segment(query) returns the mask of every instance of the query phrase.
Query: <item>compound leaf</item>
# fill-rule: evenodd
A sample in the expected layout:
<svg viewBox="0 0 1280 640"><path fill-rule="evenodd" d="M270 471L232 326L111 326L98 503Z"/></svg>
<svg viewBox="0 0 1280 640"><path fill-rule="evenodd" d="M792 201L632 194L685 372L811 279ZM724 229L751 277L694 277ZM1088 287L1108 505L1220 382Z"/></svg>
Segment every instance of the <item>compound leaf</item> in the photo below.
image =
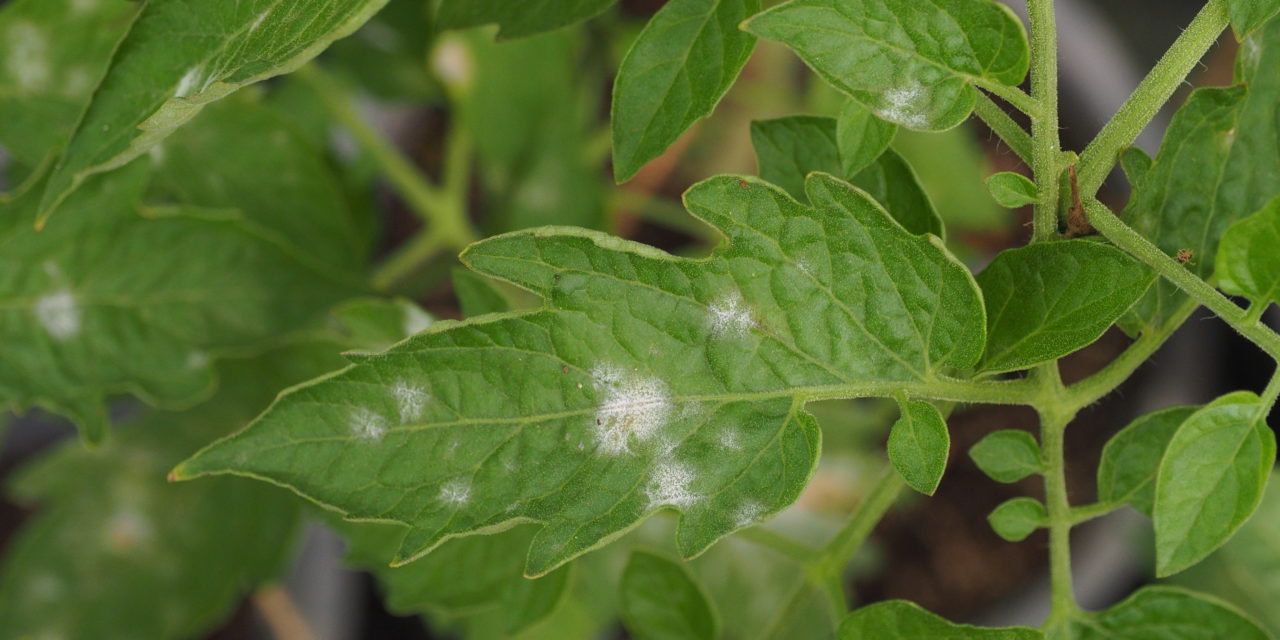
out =
<svg viewBox="0 0 1280 640"><path fill-rule="evenodd" d="M1006 501L996 507L988 517L988 521L994 531L1002 538L1011 542L1018 542L1024 540L1037 529L1046 526L1048 522L1046 509L1040 501L1027 497L1018 497Z"/></svg>
<svg viewBox="0 0 1280 640"><path fill-rule="evenodd" d="M622 62L614 83L612 109L613 164L617 182L623 182L631 178L648 162L659 155L696 121L710 114L737 77L754 48L756 37L737 29L742 20L759 11L759 0L671 0L657 12L635 41Z"/></svg>
<svg viewBox="0 0 1280 640"><path fill-rule="evenodd" d="M222 98L245 85L294 70L321 52L329 43L354 31L385 4L386 0L249 0L231 3L196 0L157 0L146 3L119 47L46 186L36 223L42 224L73 190L90 175L119 167L142 154L197 114L205 104Z"/></svg>
<svg viewBox="0 0 1280 640"><path fill-rule="evenodd" d="M885 120L910 129L933 131L948 130L967 119L976 102L975 82L1015 86L1021 83L1029 68L1029 50L1023 25L1008 8L989 0L936 0L928 3L899 0L792 0L768 10L747 22L743 28L763 38L778 41L795 50L817 74Z"/></svg>
<svg viewBox="0 0 1280 640"><path fill-rule="evenodd" d="M819 431L802 404L813 390L834 387L856 395L888 395L938 381L943 368L973 366L982 350L984 325L979 295L969 272L933 239L909 235L863 193L823 173L808 181L809 208L755 178L723 176L700 183L685 194L688 208L732 240L705 260L680 259L644 246L581 229L545 228L498 236L471 246L462 257L469 267L531 290L545 298L545 310L440 324L388 351L287 394L246 430L207 448L174 470L179 479L212 473L243 473L280 483L349 515L409 525L397 561L417 558L449 537L489 531L527 520L543 525L532 542L526 573L538 576L624 532L659 509L682 512L676 536L681 554L690 558L735 529L751 525L795 501L817 461Z"/></svg>
<svg viewBox="0 0 1280 640"><path fill-rule="evenodd" d="M1010 429L990 433L972 447L969 451L970 456L978 467L989 477L1003 483L1013 483L1039 472L1043 471L1040 446L1034 436L1022 430Z"/></svg>
<svg viewBox="0 0 1280 640"><path fill-rule="evenodd" d="M1072 636L1078 640L1145 640L1153 638L1172 640L1216 640L1222 638L1249 640L1268 640L1270 636L1253 621L1232 606L1213 597L1178 588L1165 586L1149 586L1138 591L1122 602L1106 610L1074 621L1071 626Z"/></svg>
<svg viewBox="0 0 1280 640"><path fill-rule="evenodd" d="M1280 252L1275 251L1280 244L1280 199L1275 199L1261 210L1231 225L1223 236L1218 250L1217 267L1220 287L1226 292L1247 297L1256 304L1267 305L1280 300Z"/></svg>
<svg viewBox="0 0 1280 640"><path fill-rule="evenodd" d="M1089 240L1069 240L1060 242L1037 244L1001 252L976 278L983 290L987 310L988 344L979 368L984 371L1008 371L1022 369L1067 355L1095 341L1145 293L1154 279L1154 272L1118 249Z"/></svg>
<svg viewBox="0 0 1280 640"><path fill-rule="evenodd" d="M860 640L870 638L892 638L904 640L964 639L983 640L1040 640L1045 637L1040 631L1025 627L985 628L953 623L911 602L902 600L891 600L859 608L848 615L841 624L838 637L842 640Z"/></svg>
<svg viewBox="0 0 1280 640"><path fill-rule="evenodd" d="M518 38L564 27L595 16L614 4L618 0L443 0L436 12L437 26L442 29L457 29L493 24L499 25L498 38Z"/></svg>
<svg viewBox="0 0 1280 640"><path fill-rule="evenodd" d="M1167 576L1193 565L1223 544L1252 514L1260 503L1276 454L1275 436L1260 414L1261 405L1257 397L1247 393L1237 393L1222 397L1192 414L1175 433L1166 450L1157 475L1153 513L1156 537L1156 567L1158 576Z"/></svg>
<svg viewBox="0 0 1280 640"><path fill-rule="evenodd" d="M1145 415L1135 420L1111 438L1104 447L1097 473L1097 489L1099 502L1116 504L1127 503L1148 517L1152 516L1156 478L1164 454L1177 429L1200 407L1174 407Z"/></svg>
<svg viewBox="0 0 1280 640"><path fill-rule="evenodd" d="M902 404L901 415L892 427L887 445L888 456L893 465L911 487L921 493L931 496L936 491L946 467L950 446L950 439L945 420L936 407L925 401L909 401Z"/></svg>
<svg viewBox="0 0 1280 640"><path fill-rule="evenodd" d="M622 618L631 636L641 640L715 640L719 635L718 619L705 593L685 567L656 553L640 550L633 552L623 573L620 588Z"/></svg>

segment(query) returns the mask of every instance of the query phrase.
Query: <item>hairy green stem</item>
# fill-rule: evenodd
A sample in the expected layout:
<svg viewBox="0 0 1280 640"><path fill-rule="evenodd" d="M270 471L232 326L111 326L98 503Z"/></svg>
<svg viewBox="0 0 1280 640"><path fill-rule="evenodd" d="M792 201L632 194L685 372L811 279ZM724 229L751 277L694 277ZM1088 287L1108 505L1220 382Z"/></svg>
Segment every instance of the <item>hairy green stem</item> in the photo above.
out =
<svg viewBox="0 0 1280 640"><path fill-rule="evenodd" d="M847 564L888 510L906 487L905 481L891 465L887 465L885 470L871 490L844 526L822 550L820 555L809 566L812 574L829 590L833 581L838 587L841 603L836 613L843 613L847 608L841 577Z"/></svg>
<svg viewBox="0 0 1280 640"><path fill-rule="evenodd" d="M1274 359L1280 362L1280 336L1251 316L1250 312L1234 303L1215 288L1188 270L1185 266L1153 245L1148 240L1126 225L1108 208L1094 198L1087 198L1084 203L1090 223L1111 242L1154 269L1197 302L1208 308L1242 335L1253 342Z"/></svg>
<svg viewBox="0 0 1280 640"><path fill-rule="evenodd" d="M1040 112L1032 116L1032 166L1040 199L1034 207L1033 222L1033 241L1043 241L1055 238L1058 233L1059 181L1060 167L1059 158L1060 148L1058 110L1058 66L1056 22L1052 0L1027 0L1030 21L1032 56L1031 81L1031 94L1038 104Z"/></svg>
<svg viewBox="0 0 1280 640"><path fill-rule="evenodd" d="M1060 414L1049 410L1040 413L1041 425L1041 446L1045 470L1044 475L1045 504L1048 516L1051 587L1052 596L1050 615L1043 626L1047 632L1064 626L1081 612L1074 597L1069 541L1073 517L1066 486L1064 444L1066 426L1073 416L1068 413Z"/></svg>
<svg viewBox="0 0 1280 640"><path fill-rule="evenodd" d="M1095 195L1118 159L1119 154L1134 141L1183 82L1228 25L1228 16L1224 0L1210 0L1199 13L1115 115L1081 154L1079 182L1082 197Z"/></svg>
<svg viewBox="0 0 1280 640"><path fill-rule="evenodd" d="M1071 517L1070 522L1072 526L1100 517L1109 513L1124 505L1122 504L1098 502L1091 504L1073 507L1070 510Z"/></svg>
<svg viewBox="0 0 1280 640"><path fill-rule="evenodd" d="M1166 323L1159 328L1146 330L1118 356L1098 372L1070 386L1067 390L1068 400L1067 405L1074 410L1078 410L1097 401L1116 388L1126 380L1172 336L1198 306L1195 302L1189 301L1179 307Z"/></svg>
<svg viewBox="0 0 1280 640"><path fill-rule="evenodd" d="M974 111L982 121L1029 167L1032 163L1032 137L1000 107L985 94L979 91L979 97Z"/></svg>
<svg viewBox="0 0 1280 640"><path fill-rule="evenodd" d="M1033 118L1039 117L1044 114L1046 106L1033 95L1029 95L1017 87L1013 87L994 81L977 78L973 80L975 85L997 96L1019 110Z"/></svg>

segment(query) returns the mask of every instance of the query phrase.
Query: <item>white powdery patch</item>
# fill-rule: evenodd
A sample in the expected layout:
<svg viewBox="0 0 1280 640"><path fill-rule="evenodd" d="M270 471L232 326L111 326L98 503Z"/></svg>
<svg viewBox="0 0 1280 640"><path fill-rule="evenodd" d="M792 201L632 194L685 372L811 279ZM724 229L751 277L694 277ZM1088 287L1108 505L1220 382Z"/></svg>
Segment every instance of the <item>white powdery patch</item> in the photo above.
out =
<svg viewBox="0 0 1280 640"><path fill-rule="evenodd" d="M201 351L191 351L188 355L185 361L186 367L191 370L196 370L205 368L209 363L209 356L205 353Z"/></svg>
<svg viewBox="0 0 1280 640"><path fill-rule="evenodd" d="M271 11L264 11L257 15L254 22L250 25L249 33L252 33L261 27L261 26L269 15Z"/></svg>
<svg viewBox="0 0 1280 640"><path fill-rule="evenodd" d="M164 147L158 144L149 148L148 153L153 163L157 165L163 163L166 157Z"/></svg>
<svg viewBox="0 0 1280 640"><path fill-rule="evenodd" d="M741 436L739 431L735 428L731 427L727 427L720 432L719 443L721 447L730 451L740 451L742 448Z"/></svg>
<svg viewBox="0 0 1280 640"><path fill-rule="evenodd" d="M765 510L760 503L753 501L746 501L739 506L734 512L733 516L734 522L737 527L743 527L756 523Z"/></svg>
<svg viewBox="0 0 1280 640"><path fill-rule="evenodd" d="M641 443L650 439L668 422L672 406L670 397L665 384L657 378L633 375L611 366L597 366L592 372L595 387L603 392L604 397L595 414L594 429L600 451L608 455L630 453L629 444L633 438Z"/></svg>
<svg viewBox="0 0 1280 640"><path fill-rule="evenodd" d="M438 499L442 502L451 505L458 506L466 504L470 500L471 490L470 482L460 479L455 479L446 483L442 486L438 495Z"/></svg>
<svg viewBox="0 0 1280 640"><path fill-rule="evenodd" d="M189 69L180 80L174 94L175 98L186 98L192 95L197 94L204 90L208 87L208 79L204 77L204 70L198 66Z"/></svg>
<svg viewBox="0 0 1280 640"><path fill-rule="evenodd" d="M21 90L37 90L43 88L50 79L49 54L47 40L39 28L30 22L18 21L11 25L7 31L5 40L10 48L6 66L9 75Z"/></svg>
<svg viewBox="0 0 1280 640"><path fill-rule="evenodd" d="M349 423L351 431L359 438L369 440L380 440L387 431L387 421L379 414L364 408L357 408L352 410Z"/></svg>
<svg viewBox="0 0 1280 640"><path fill-rule="evenodd" d="M414 385L404 380L399 380L389 390L395 400L402 423L408 423L416 420L421 417L426 404L430 400L430 396L422 387Z"/></svg>
<svg viewBox="0 0 1280 640"><path fill-rule="evenodd" d="M63 289L46 295L37 300L34 308L37 319L46 332L56 340L64 340L75 336L80 332L82 323L82 310L73 292Z"/></svg>
<svg viewBox="0 0 1280 640"><path fill-rule="evenodd" d="M720 298L708 307L707 321L713 335L718 337L737 336L745 335L748 331L756 326L756 322L752 316L750 308L746 304L739 293L734 292Z"/></svg>
<svg viewBox="0 0 1280 640"><path fill-rule="evenodd" d="M410 304L404 307L403 329L407 337L428 329L434 322L432 316L418 307Z"/></svg>
<svg viewBox="0 0 1280 640"><path fill-rule="evenodd" d="M124 509L113 515L107 526L107 540L111 548L120 552L127 552L149 543L154 537L154 529L149 520L139 512L131 509Z"/></svg>
<svg viewBox="0 0 1280 640"><path fill-rule="evenodd" d="M699 496L690 490L690 486L695 478L694 472L685 464L673 461L661 461L656 467L645 490L645 494L649 501L649 509L666 506L672 506L684 509L699 501Z"/></svg>
<svg viewBox="0 0 1280 640"><path fill-rule="evenodd" d="M889 90L884 94L885 106L877 113L884 119L904 125L910 128L922 128L929 122L922 110L921 102L925 97L924 87L917 83L913 83L907 86Z"/></svg>

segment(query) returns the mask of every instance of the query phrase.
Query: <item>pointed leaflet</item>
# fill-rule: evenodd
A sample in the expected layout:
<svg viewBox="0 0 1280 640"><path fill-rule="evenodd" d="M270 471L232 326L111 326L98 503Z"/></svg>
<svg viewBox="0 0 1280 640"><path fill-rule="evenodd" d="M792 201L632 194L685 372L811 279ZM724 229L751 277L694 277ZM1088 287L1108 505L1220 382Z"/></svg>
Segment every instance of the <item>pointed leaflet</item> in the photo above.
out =
<svg viewBox="0 0 1280 640"><path fill-rule="evenodd" d="M38 221L43 222L71 192L90 175L118 167L141 154L198 113L205 104L221 98L241 87L297 68L322 51L332 41L351 33L381 7L387 0L247 0L233 3L198 0L156 0L146 3L120 47L44 190Z"/></svg>
<svg viewBox="0 0 1280 640"><path fill-rule="evenodd" d="M992 175L986 183L993 198L1003 207L1013 209L1033 204L1040 199L1038 190L1034 183L1023 175L1012 172L1003 172Z"/></svg>
<svg viewBox="0 0 1280 640"><path fill-rule="evenodd" d="M1271 22L1242 45L1239 61L1245 87L1196 90L1174 117L1153 165L1144 175L1123 215L1130 225L1171 256L1184 249L1192 250L1193 258L1185 267L1202 278L1209 278L1215 271L1219 240L1231 223L1263 208L1280 192L1280 75L1272 72L1280 63L1280 22ZM1130 334L1166 323L1187 298L1173 285L1161 279L1120 324Z"/></svg>
<svg viewBox="0 0 1280 640"><path fill-rule="evenodd" d="M1018 542L1024 540L1037 529L1048 525L1047 513L1043 504L1038 500L1027 497L1018 497L1006 501L997 506L988 516L988 521L994 531L1002 538L1011 542Z"/></svg>
<svg viewBox="0 0 1280 640"><path fill-rule="evenodd" d="M819 75L884 119L910 129L937 131L953 128L967 118L976 103L975 84L1019 85L1029 68L1029 50L1023 25L1009 9L990 0L934 0L928 3L902 0L793 0L770 9L745 24L744 29L763 38L778 41L792 48Z"/></svg>
<svg viewBox="0 0 1280 640"><path fill-rule="evenodd" d="M1099 502L1116 504L1127 503L1150 518L1155 494L1155 483L1160 464L1169 443L1178 429L1200 407L1174 407L1149 414L1138 418L1115 435L1105 445L1097 471L1097 489Z"/></svg>
<svg viewBox="0 0 1280 640"><path fill-rule="evenodd" d="M126 31L137 10L136 4L114 0L15 0L0 7L0 144L21 163L31 169L64 144L110 59L113 48Z"/></svg>
<svg viewBox="0 0 1280 640"><path fill-rule="evenodd" d="M705 260L679 259L651 248L580 229L546 228L500 236L474 245L462 256L467 265L543 295L547 309L462 323L443 323L379 356L361 358L355 366L287 394L247 430L209 447L175 470L179 477L231 472L269 479L353 516L410 524L399 558L407 562L446 539L530 520L544 525L532 543L527 572L536 576L618 535L661 508L683 512L677 537L682 555L692 557L729 532L757 522L793 502L806 483L818 454L818 429L801 404L826 389L845 395L883 395L940 379L942 368L972 366L983 345L983 310L977 289L967 270L932 240L909 235L862 193L825 174L809 179L810 208L800 205L772 186L751 178L717 177L697 185L685 195L689 210L721 230L731 241Z"/></svg>
<svg viewBox="0 0 1280 640"><path fill-rule="evenodd" d="M1157 475L1153 513L1156 536L1156 568L1158 576L1168 576L1195 564L1224 543L1253 513L1259 504L1276 457L1276 437L1265 422L1260 401L1251 393L1235 393L1218 399L1190 416L1175 433L1166 450Z"/></svg>
<svg viewBox="0 0 1280 640"><path fill-rule="evenodd" d="M300 261L235 219L200 216L180 207L159 218L142 218L136 211L147 169L144 161L89 181L83 190L69 198L65 207L77 217L40 233L32 230L33 197L0 206L0 338L0 407L40 405L76 419L89 439L100 438L106 426L102 403L106 394L128 391L154 403L187 404L208 392L213 382L210 359L220 351L252 347L297 328L333 302L354 291L356 284L333 278Z"/></svg>
<svg viewBox="0 0 1280 640"><path fill-rule="evenodd" d="M719 635L717 617L704 591L685 567L656 553L639 550L632 553L622 577L620 588L620 601L622 618L630 635L638 640L715 640Z"/></svg>
<svg viewBox="0 0 1280 640"><path fill-rule="evenodd" d="M436 14L437 26L442 29L458 29L493 24L499 24L498 38L516 38L556 29L593 17L614 4L618 0L442 0Z"/></svg>
<svg viewBox="0 0 1280 640"><path fill-rule="evenodd" d="M987 435L969 450L969 454L975 463L986 475L1001 483L1013 483L1044 470L1039 443L1031 434L1021 430L1011 429L997 431Z"/></svg>
<svg viewBox="0 0 1280 640"><path fill-rule="evenodd" d="M855 100L847 100L841 110L837 119L836 141L841 161L842 175L855 175L870 165L886 151L896 135L898 126L877 117Z"/></svg>
<svg viewBox="0 0 1280 640"><path fill-rule="evenodd" d="M948 459L950 440L945 420L939 411L931 403L920 401L900 402L901 416L892 427L887 445L889 460L911 488L926 495L933 495L941 480Z"/></svg>
<svg viewBox="0 0 1280 640"><path fill-rule="evenodd" d="M860 640L874 638L892 638L900 640L932 640L945 638L953 640L1041 640L1044 636L1039 630L1023 627L987 628L952 623L907 600L891 600L859 608L848 615L840 626L839 640Z"/></svg>
<svg viewBox="0 0 1280 640"><path fill-rule="evenodd" d="M1097 340L1151 285L1155 275L1151 270L1118 249L1089 240L1070 240L1053 243L1042 243L1001 252L976 279L982 288L987 309L988 343L979 369L985 371L1008 371L1022 369L1069 354Z"/></svg>
<svg viewBox="0 0 1280 640"><path fill-rule="evenodd" d="M1240 39L1250 35L1265 24L1280 12L1280 0L1226 0L1227 9L1234 31Z"/></svg>
<svg viewBox="0 0 1280 640"><path fill-rule="evenodd" d="M759 10L759 0L671 0L658 11L632 45L621 65L614 84L612 108L613 163L617 182L623 182L634 176L646 163L659 155L698 119L709 115L736 79L755 45L755 37L738 29L739 23Z"/></svg>
<svg viewBox="0 0 1280 640"><path fill-rule="evenodd" d="M1245 296L1254 303L1266 306L1280 300L1280 252L1275 251L1280 245L1280 199L1275 199L1260 211L1231 225L1223 236L1219 247L1217 267L1220 287L1228 293Z"/></svg>
<svg viewBox="0 0 1280 640"><path fill-rule="evenodd" d="M1163 586L1144 587L1122 602L1104 611L1076 619L1071 625L1071 633L1076 640L1146 640L1158 638L1172 640L1217 640L1227 638L1234 640L1269 640L1269 635L1233 606L1213 597L1178 588Z"/></svg>

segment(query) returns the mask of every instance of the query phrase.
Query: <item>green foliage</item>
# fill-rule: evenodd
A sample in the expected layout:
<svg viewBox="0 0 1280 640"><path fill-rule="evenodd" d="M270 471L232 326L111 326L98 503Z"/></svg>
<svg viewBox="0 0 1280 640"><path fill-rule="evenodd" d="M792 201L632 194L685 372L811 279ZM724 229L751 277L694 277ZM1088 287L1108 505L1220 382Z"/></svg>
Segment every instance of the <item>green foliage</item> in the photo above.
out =
<svg viewBox="0 0 1280 640"><path fill-rule="evenodd" d="M710 114L736 79L755 45L755 37L738 30L736 25L759 10L759 0L672 0L663 6L636 39L621 65L614 84L612 108L613 164L617 182L623 182L634 176L644 164L658 156L697 120Z"/></svg>
<svg viewBox="0 0 1280 640"><path fill-rule="evenodd" d="M1280 245L1280 200L1274 200L1263 209L1231 225L1223 235L1217 257L1219 285L1226 292L1247 297L1255 304L1265 306L1280 300L1280 255L1274 249Z"/></svg>
<svg viewBox="0 0 1280 640"><path fill-rule="evenodd" d="M1280 1L1274 0L1226 0L1227 7L1231 22L1237 35L1242 39L1256 31L1280 12Z"/></svg>
<svg viewBox="0 0 1280 640"><path fill-rule="evenodd" d="M1150 638L1164 638L1180 640L1208 640L1220 638L1266 640L1270 637L1253 621L1231 606L1214 598L1178 588L1158 586L1141 589L1124 601L1104 611L1089 616L1073 623L1071 634L1080 640L1144 640Z"/></svg>
<svg viewBox="0 0 1280 640"><path fill-rule="evenodd" d="M1150 518L1155 497L1156 477L1170 440L1186 420L1197 411L1198 407L1175 407L1151 413L1135 420L1110 439L1104 447L1097 473L1098 501L1111 504L1127 503Z"/></svg>
<svg viewBox="0 0 1280 640"><path fill-rule="evenodd" d="M950 0L924 5L896 0L792 0L766 11L745 24L744 29L765 39L780 41L793 49L819 76L887 121L915 130L938 131L953 128L969 116L977 97L973 84L1017 86L1027 74L1029 56L1025 32L1019 20L1005 7L989 0Z"/></svg>
<svg viewBox="0 0 1280 640"><path fill-rule="evenodd" d="M1002 172L993 175L985 182L993 198L1002 206L1008 208L1017 208L1036 203L1040 198L1036 185L1023 175L1012 172Z"/></svg>
<svg viewBox="0 0 1280 640"><path fill-rule="evenodd" d="M1044 637L1040 631L1023 627L997 628L982 628L969 625L954 624L908 601L892 600L863 607L852 613L842 622L839 637L843 640L859 640L865 638L896 638L904 640L925 640L937 638L987 640L1036 640Z"/></svg>
<svg viewBox="0 0 1280 640"><path fill-rule="evenodd" d="M950 439L944 417L931 403L919 401L906 401L901 403L901 415L892 427L887 445L887 450L890 461L911 487L923 494L932 495L940 484L946 465L950 448Z"/></svg>
<svg viewBox="0 0 1280 640"><path fill-rule="evenodd" d="M453 29L495 24L500 25L499 38L517 38L560 28L599 14L618 0L441 0L436 15L437 25L443 29Z"/></svg>
<svg viewBox="0 0 1280 640"><path fill-rule="evenodd" d="M719 636L719 625L715 613L705 595L683 566L658 554L644 551L637 551L632 553L622 577L621 586L621 614L630 634L639 640L713 640Z"/></svg>
<svg viewBox="0 0 1280 640"><path fill-rule="evenodd" d="M1018 542L1024 540L1037 529L1046 526L1048 522L1048 515L1045 507L1040 501L1027 497L1018 497L1006 501L996 507L987 518L993 530L1002 538L1011 542Z"/></svg>
<svg viewBox="0 0 1280 640"><path fill-rule="evenodd" d="M971 448L968 453L977 466L989 477L1003 483L1013 483L1044 470L1040 447L1034 436L1022 430L1010 429L990 433Z"/></svg>
<svg viewBox="0 0 1280 640"><path fill-rule="evenodd" d="M855 100L847 100L841 110L837 119L836 141L841 161L841 175L856 175L870 165L886 151L897 133L897 125L877 117Z"/></svg>

